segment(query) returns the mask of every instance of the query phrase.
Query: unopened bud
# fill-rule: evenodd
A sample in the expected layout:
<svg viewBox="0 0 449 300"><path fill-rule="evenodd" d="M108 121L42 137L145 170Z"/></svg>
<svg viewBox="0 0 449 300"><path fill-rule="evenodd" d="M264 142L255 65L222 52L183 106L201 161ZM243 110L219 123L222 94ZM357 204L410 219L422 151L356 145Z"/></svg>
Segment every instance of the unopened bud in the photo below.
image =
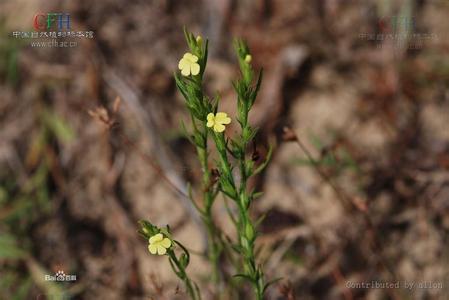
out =
<svg viewBox="0 0 449 300"><path fill-rule="evenodd" d="M202 42L203 40L201 36L199 34L196 38L197 45L200 47L202 46Z"/></svg>
<svg viewBox="0 0 449 300"><path fill-rule="evenodd" d="M248 53L245 57L244 61L249 64L252 60L252 56L249 54Z"/></svg>

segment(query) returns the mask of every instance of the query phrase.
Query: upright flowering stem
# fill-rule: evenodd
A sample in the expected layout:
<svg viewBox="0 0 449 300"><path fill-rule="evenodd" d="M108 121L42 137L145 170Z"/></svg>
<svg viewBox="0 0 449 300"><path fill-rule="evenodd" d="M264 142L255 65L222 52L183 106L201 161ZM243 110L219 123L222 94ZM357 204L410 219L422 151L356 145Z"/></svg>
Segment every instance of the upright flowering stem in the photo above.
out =
<svg viewBox="0 0 449 300"><path fill-rule="evenodd" d="M195 204L195 200L191 197L193 202L200 213L208 234L208 240L207 255L213 269L212 280L214 283L218 283L220 278L220 273L219 262L222 249L222 245L221 234L213 220L212 213L212 207L217 194L217 189L214 190L213 176L209 167L208 148L207 144L208 132L206 125L206 116L213 108L213 102L203 95L202 82L203 76L207 61L207 40L204 44L201 36L196 38L189 32L185 31L186 40L191 52L185 54L178 64L181 74L175 74L176 83L178 88L184 97L192 119L193 131L191 134L187 134L190 140L195 146L203 174L202 181L202 190L203 206L201 208Z"/></svg>
<svg viewBox="0 0 449 300"><path fill-rule="evenodd" d="M238 188L236 201L239 212L238 215L236 225L239 236L239 247L242 255L243 267L243 274L240 275L249 280L252 285L256 299L262 299L266 286L262 269L256 262L254 247L257 234L256 230L250 215L250 205L255 196L254 194L249 192L247 188L247 182L249 177L259 172L265 166L269 159L261 166L255 170L254 165L254 160L246 158L246 150L248 145L254 137L257 131L248 124L248 119L249 113L257 95L261 83L262 73L260 73L257 82L253 84L254 73L250 64L251 60L251 56L248 48L243 41L237 40L235 46L239 62L242 78L233 83L237 96L238 119L241 129L241 135L235 140L231 140L231 148L229 151L238 161L240 177L240 184Z"/></svg>
<svg viewBox="0 0 449 300"><path fill-rule="evenodd" d="M270 160L271 148L265 162L256 167L254 160L246 158L246 148L253 139L257 131L248 124L248 116L260 87L262 76L262 72L254 83L254 72L250 64L252 59L247 46L241 41L236 41L235 45L238 56L242 78L232 83L237 94L237 119L241 129L240 135L235 139L226 139L224 133L227 124L232 122L225 112L217 112L218 100L212 101L203 95L202 86L202 81L207 59L207 40L204 46L201 38L195 39L191 33L185 32L187 42L191 52L184 54L178 65L181 74L175 74L176 84L186 101L186 105L190 112L193 126L193 134L187 136L196 147L198 156L203 172L202 184L203 190L203 207L201 208L195 204L201 215L208 232L208 257L213 266L213 279L218 281L219 267L219 257L225 244L218 229L212 219L212 206L219 190L235 202L238 209L238 214L235 218L232 213L231 217L236 227L238 235L238 243L232 247L240 254L242 264L240 268L243 273L235 275L247 279L252 285L256 299L261 300L267 286L261 266L257 264L254 249L257 233L249 212L251 203L256 197L256 193L248 191L248 179L262 170ZM207 141L210 132L218 152L218 185L215 184L215 179L209 168L209 164ZM240 176L236 179L233 173L230 156L234 157L238 164Z"/></svg>
<svg viewBox="0 0 449 300"><path fill-rule="evenodd" d="M257 234L249 212L251 201L255 198L254 194L250 193L247 188L247 184L248 178L261 170L266 162L257 168L254 168L254 161L246 158L246 149L249 142L254 138L256 131L248 123L248 116L251 108L254 102L261 83L261 73L257 81L253 86L253 71L250 64L251 60L247 46L241 41L236 41L236 48L239 60L242 79L233 83L238 97L237 105L238 111L238 115L237 120L241 127L241 132L237 139L229 139L230 145L229 148L223 132L225 128L223 124L229 124L225 113L208 114L208 122L207 126L212 128L213 137L219 156L220 187L221 191L235 202L238 208L238 216L234 218L238 236L237 251L241 256L243 274L236 275L249 280L252 285L256 299L262 299L266 287L263 272L260 266L256 264L256 259L254 251L254 245ZM235 180L231 164L228 157L228 153L232 155L237 161L240 175L240 179L239 183Z"/></svg>

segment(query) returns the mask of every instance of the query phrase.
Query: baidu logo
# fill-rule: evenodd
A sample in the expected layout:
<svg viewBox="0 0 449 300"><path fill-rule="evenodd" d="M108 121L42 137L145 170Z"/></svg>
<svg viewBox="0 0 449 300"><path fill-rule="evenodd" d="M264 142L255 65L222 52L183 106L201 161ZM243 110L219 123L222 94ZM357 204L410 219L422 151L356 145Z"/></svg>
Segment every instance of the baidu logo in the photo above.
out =
<svg viewBox="0 0 449 300"><path fill-rule="evenodd" d="M45 275L45 280L48 281L76 281L76 275L67 275L63 272L65 271L58 270L55 274L56 275Z"/></svg>

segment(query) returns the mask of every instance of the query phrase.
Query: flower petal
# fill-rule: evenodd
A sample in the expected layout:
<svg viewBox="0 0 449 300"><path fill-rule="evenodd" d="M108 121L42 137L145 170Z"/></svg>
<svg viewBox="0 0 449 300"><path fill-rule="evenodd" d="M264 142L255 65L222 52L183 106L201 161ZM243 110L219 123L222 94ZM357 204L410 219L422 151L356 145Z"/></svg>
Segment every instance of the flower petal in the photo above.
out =
<svg viewBox="0 0 449 300"><path fill-rule="evenodd" d="M223 132L225 130L225 126L219 123L215 123L214 128L213 127L214 131L215 131L219 133Z"/></svg>
<svg viewBox="0 0 449 300"><path fill-rule="evenodd" d="M163 235L160 233L159 233L155 235L151 237L150 236L149 243L152 244L153 244L157 242L162 240L163 239Z"/></svg>
<svg viewBox="0 0 449 300"><path fill-rule="evenodd" d="M157 246L153 244L150 244L148 247L150 253L152 254L156 254L157 250Z"/></svg>
<svg viewBox="0 0 449 300"><path fill-rule="evenodd" d="M231 119L228 117L226 113L222 112L219 112L217 113L215 118L216 122L223 124L227 124L231 123Z"/></svg>
<svg viewBox="0 0 449 300"><path fill-rule="evenodd" d="M191 64L191 71L192 75L198 75L200 71L200 67L198 63L195 63Z"/></svg>
<svg viewBox="0 0 449 300"><path fill-rule="evenodd" d="M158 244L160 245L157 245L157 251L158 255L162 255L166 254L167 251L166 248L165 249L162 245Z"/></svg>
<svg viewBox="0 0 449 300"><path fill-rule="evenodd" d="M183 58L179 61L178 66L178 68L181 70L185 68L187 63L188 63L186 59L184 58Z"/></svg>
<svg viewBox="0 0 449 300"><path fill-rule="evenodd" d="M198 57L195 55L191 54L191 56L190 60L195 63L196 62L198 61Z"/></svg>
<svg viewBox="0 0 449 300"><path fill-rule="evenodd" d="M213 121L214 119L215 118L213 113L209 113L207 116L207 121Z"/></svg>
<svg viewBox="0 0 449 300"><path fill-rule="evenodd" d="M166 248L169 248L171 245L172 244L170 239L166 238L165 238L160 242L160 246L161 245Z"/></svg>
<svg viewBox="0 0 449 300"><path fill-rule="evenodd" d="M207 122L206 126L209 127L210 127L214 126L215 122L215 118L213 113L209 113L207 116Z"/></svg>
<svg viewBox="0 0 449 300"><path fill-rule="evenodd" d="M190 74L190 66L186 66L181 70L181 74L184 76L189 76Z"/></svg>
<svg viewBox="0 0 449 300"><path fill-rule="evenodd" d="M227 117L225 118L220 122L223 124L230 124L231 122L231 118Z"/></svg>
<svg viewBox="0 0 449 300"><path fill-rule="evenodd" d="M218 119L216 120L220 119L225 118L227 117L227 113L223 112L217 112L216 116L214 117Z"/></svg>

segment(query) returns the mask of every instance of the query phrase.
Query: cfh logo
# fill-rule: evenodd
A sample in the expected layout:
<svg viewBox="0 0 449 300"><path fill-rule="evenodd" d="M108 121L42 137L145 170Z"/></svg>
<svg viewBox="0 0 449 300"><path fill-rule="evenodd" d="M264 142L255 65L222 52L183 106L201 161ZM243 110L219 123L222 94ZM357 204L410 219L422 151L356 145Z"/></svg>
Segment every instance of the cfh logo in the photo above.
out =
<svg viewBox="0 0 449 300"><path fill-rule="evenodd" d="M41 13L39 13L34 16L33 23L34 28L38 31L39 30L47 30L56 26L59 31L63 30L65 27L66 31L71 29L70 24L70 14L66 13L49 13L45 14Z"/></svg>

